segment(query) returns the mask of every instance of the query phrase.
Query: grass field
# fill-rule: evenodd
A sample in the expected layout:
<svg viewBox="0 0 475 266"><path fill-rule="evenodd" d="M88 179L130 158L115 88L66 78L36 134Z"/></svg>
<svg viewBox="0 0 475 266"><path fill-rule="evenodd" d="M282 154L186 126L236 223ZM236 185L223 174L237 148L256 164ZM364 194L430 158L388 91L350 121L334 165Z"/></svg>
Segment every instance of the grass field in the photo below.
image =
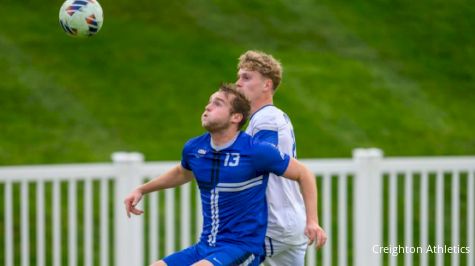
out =
<svg viewBox="0 0 475 266"><path fill-rule="evenodd" d="M18 1L2 0L0 11L3 26L0 33L0 165L102 161L108 161L111 153L118 150L142 151L148 160L178 159L185 140L202 132L199 116L208 97L222 81L234 81L237 57L247 49L259 49L274 54L284 65L284 81L275 98L276 104L286 110L293 120L297 136L299 157L348 157L354 147L380 147L389 155L446 155L475 154L474 70L475 52L474 22L475 8L469 1L418 1L298 1L176 1L101 1L105 14L105 23L100 33L91 39L76 39L66 36L59 27L57 17L61 1Z"/></svg>

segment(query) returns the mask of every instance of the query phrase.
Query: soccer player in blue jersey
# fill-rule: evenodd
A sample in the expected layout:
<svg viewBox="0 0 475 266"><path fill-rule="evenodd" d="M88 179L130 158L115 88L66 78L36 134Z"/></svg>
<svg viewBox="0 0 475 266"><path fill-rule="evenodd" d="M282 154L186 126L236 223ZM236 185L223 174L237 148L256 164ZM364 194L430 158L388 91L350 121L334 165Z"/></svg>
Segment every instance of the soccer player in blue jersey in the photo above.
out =
<svg viewBox="0 0 475 266"><path fill-rule="evenodd" d="M246 95L251 104L251 118L245 133L252 135L255 141L266 142L276 146L280 151L292 157L296 157L296 142L293 127L289 117L280 109L273 105L273 97L282 79L282 66L273 56L259 51L247 51L241 55L239 59L236 85L239 91ZM266 194L268 205L268 225L265 242L266 258L264 264L271 266L304 266L305 256L307 248L307 237L305 233L305 226L309 221L305 209L304 197L298 183L292 180L280 177L276 172L270 173ZM319 226L318 233L318 240L315 245L320 248L326 241L326 234Z"/></svg>
<svg viewBox="0 0 475 266"><path fill-rule="evenodd" d="M201 118L202 125L209 133L190 139L183 148L181 163L167 172L136 188L124 200L128 216L132 214L139 215L144 212L135 207L143 195L155 191L178 186L196 178L201 195L203 222L202 233L199 242L186 249L172 254L153 264L174 266L191 265L205 266L210 265L258 265L263 255L263 247L267 223L267 208L265 193L269 171L296 180L300 186L305 203L307 222L306 231L310 242L316 240L319 228L317 223L316 204L316 189L315 178L308 168L291 157L280 152L272 145L265 143L255 143L250 135L240 131L249 114L250 106L246 98L231 85L224 85L212 95Z"/></svg>

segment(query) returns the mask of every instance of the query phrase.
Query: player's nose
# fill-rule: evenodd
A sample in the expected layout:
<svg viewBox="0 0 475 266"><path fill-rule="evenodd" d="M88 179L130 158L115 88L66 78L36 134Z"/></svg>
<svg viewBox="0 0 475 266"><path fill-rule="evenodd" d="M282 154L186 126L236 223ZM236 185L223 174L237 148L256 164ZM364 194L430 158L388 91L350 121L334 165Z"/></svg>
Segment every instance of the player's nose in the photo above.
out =
<svg viewBox="0 0 475 266"><path fill-rule="evenodd" d="M240 77L238 77L235 83L235 84L237 87L241 87L242 85L242 81Z"/></svg>

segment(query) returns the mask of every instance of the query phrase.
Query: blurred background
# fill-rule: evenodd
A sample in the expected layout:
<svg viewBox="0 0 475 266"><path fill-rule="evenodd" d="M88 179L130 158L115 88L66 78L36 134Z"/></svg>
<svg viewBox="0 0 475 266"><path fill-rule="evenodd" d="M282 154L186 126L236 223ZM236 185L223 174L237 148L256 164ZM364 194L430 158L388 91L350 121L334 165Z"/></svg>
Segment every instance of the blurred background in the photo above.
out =
<svg viewBox="0 0 475 266"><path fill-rule="evenodd" d="M401 0L345 1L339 0L213 1L101 0L105 23L97 36L86 39L76 39L66 35L58 24L58 11L63 1L0 0L0 165L109 161L111 153L118 150L143 152L147 160L177 160L187 139L203 132L200 123L200 115L209 96L222 82L235 82L237 57L250 48L273 54L284 65L284 78L275 98L275 104L285 110L293 121L296 133L299 158L350 157L354 147L380 147L386 156L427 155L462 155L475 154L475 70L475 5L468 0L444 1L405 1Z"/></svg>
<svg viewBox="0 0 475 266"><path fill-rule="evenodd" d="M275 104L287 112L293 121L297 140L298 158L349 158L354 147L378 147L388 156L420 156L475 155L475 6L472 1L342 0L278 0L270 1L254 0L224 1L100 0L104 13L104 24L100 32L92 38L78 39L67 36L59 26L58 15L62 0L0 0L0 166L97 162L110 162L112 153L118 151L137 151L143 153L147 161L179 160L185 140L204 132L199 118L210 95L223 82L235 82L238 56L249 49L261 50L274 55L284 65L284 77L275 97ZM20 262L20 225L19 210L24 221L58 225L66 241L68 213L77 213L78 228L72 227L71 236L77 231L79 243L88 242L88 224L118 226L113 214L117 201L112 196L117 187L109 181L79 181L65 176L52 182L7 181L0 185L0 262L8 253L8 249L14 246L14 262ZM455 169L451 174L440 171L429 175L397 173L384 177L382 194L384 243L391 243L388 234L404 239L402 227L408 206L414 206L414 221L409 217L405 226L414 225L415 245L419 244L419 231L429 227L428 242L466 244L473 215L473 170L459 174ZM338 188L330 173L323 178L317 177L319 188L324 187L323 204L335 204L337 196L343 195L349 211L324 206L327 229L336 230L338 221L352 222L352 176L339 176ZM31 258L36 262L37 228L22 231L27 243L31 240ZM165 211L178 212L162 205L174 201L160 193L160 220L168 215ZM104 219L99 219L99 203L111 207ZM93 215L83 220L84 207L93 206ZM46 227L46 243L52 243L53 229ZM340 262L334 238L331 256ZM401 213L396 218L388 214L387 205ZM414 175L414 198L406 185L411 183ZM103 188L112 191L99 198L97 191ZM47 250L46 264L51 264L53 251ZM84 250L80 244L77 257L82 263ZM347 260L352 261L353 247L349 247ZM155 210L153 197L145 206ZM452 236L451 231L461 233L460 241ZM466 256L461 255L461 262L472 265ZM97 246L99 236L96 229L93 238ZM389 234L388 226L400 229ZM109 239L111 252L116 241ZM100 260L95 249L94 262ZM64 253L61 258L64 265L67 259ZM428 265L433 265L435 260L432 256ZM32 261L25 258L23 266ZM198 194L193 188L192 199ZM351 227L347 234L351 242ZM448 254L444 265L449 263Z"/></svg>

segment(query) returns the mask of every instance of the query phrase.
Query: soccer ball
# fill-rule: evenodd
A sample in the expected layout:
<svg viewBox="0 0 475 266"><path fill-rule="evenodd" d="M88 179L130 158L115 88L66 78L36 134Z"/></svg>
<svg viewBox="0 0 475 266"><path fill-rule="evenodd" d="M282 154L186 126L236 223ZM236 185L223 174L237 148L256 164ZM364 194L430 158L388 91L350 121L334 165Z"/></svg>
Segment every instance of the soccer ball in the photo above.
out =
<svg viewBox="0 0 475 266"><path fill-rule="evenodd" d="M68 35L78 37L86 37L95 35L101 28L103 23L103 13L102 8L97 0L66 0L61 7L59 13L59 21L62 28Z"/></svg>

